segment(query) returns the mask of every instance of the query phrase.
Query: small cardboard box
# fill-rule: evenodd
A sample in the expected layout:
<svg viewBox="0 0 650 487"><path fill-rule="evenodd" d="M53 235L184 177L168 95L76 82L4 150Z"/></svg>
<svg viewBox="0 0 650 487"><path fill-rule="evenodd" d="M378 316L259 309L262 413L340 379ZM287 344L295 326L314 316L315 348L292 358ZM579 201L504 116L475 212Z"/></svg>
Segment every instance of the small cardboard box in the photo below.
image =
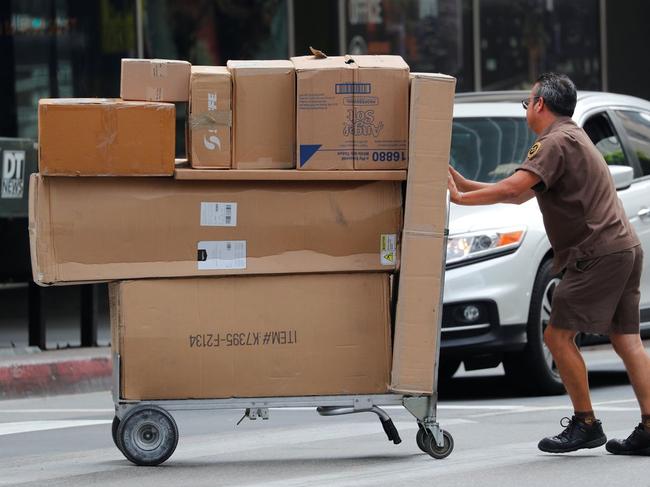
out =
<svg viewBox="0 0 650 487"><path fill-rule="evenodd" d="M187 102L189 98L189 83L191 64L186 61L157 59L135 59L123 58L121 65L121 82L120 97L125 100L157 101L172 102Z"/></svg>
<svg viewBox="0 0 650 487"><path fill-rule="evenodd" d="M408 164L408 123L409 67L400 56L339 56L331 57L306 56L291 58L296 68L297 84L297 152L298 168L306 170L393 169L406 169Z"/></svg>
<svg viewBox="0 0 650 487"><path fill-rule="evenodd" d="M447 176L451 139L455 78L438 74L414 74L411 83L411 98L409 156L402 251L396 312L391 390L402 393L416 393L431 394L434 390L433 373L440 334L440 323L445 255L445 233L447 218Z"/></svg>
<svg viewBox="0 0 650 487"><path fill-rule="evenodd" d="M393 271L398 263L399 237L402 220L401 182L395 181L184 181L166 178L52 178L32 174L30 181L29 220L32 267L35 282L42 284L68 284L76 282L160 277L327 272Z"/></svg>
<svg viewBox="0 0 650 487"><path fill-rule="evenodd" d="M192 167L203 169L210 168L231 168L231 138L232 116L231 104L232 90L232 81L230 73L226 67L200 66L192 66L190 81L190 96L188 126L189 158Z"/></svg>
<svg viewBox="0 0 650 487"><path fill-rule="evenodd" d="M291 61L277 61L228 61L227 66L233 77L233 118L234 122L233 151L233 169L295 169L294 153L295 149L295 71Z"/></svg>
<svg viewBox="0 0 650 487"><path fill-rule="evenodd" d="M111 322L116 336L112 350L120 355L121 386L120 398L133 400L362 394L387 393L390 364L390 332L388 275L383 273L361 273L148 280L128 281L111 284Z"/></svg>
<svg viewBox="0 0 650 487"><path fill-rule="evenodd" d="M124 101L117 99L70 98L66 99L39 99L39 169L42 175L63 176L168 176L173 174L175 157L175 106L169 103Z"/></svg>

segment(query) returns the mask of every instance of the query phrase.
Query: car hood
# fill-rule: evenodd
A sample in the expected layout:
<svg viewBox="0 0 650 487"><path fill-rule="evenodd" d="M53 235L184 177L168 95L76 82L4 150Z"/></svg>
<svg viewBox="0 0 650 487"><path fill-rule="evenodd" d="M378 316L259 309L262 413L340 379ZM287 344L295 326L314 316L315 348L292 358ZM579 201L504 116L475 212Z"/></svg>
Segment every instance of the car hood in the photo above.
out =
<svg viewBox="0 0 650 487"><path fill-rule="evenodd" d="M462 206L454 204L450 204L449 225L450 235L462 233L521 225L528 226L533 223L537 224L541 221L541 217L536 200L534 198L520 205L506 204L499 204L483 206Z"/></svg>

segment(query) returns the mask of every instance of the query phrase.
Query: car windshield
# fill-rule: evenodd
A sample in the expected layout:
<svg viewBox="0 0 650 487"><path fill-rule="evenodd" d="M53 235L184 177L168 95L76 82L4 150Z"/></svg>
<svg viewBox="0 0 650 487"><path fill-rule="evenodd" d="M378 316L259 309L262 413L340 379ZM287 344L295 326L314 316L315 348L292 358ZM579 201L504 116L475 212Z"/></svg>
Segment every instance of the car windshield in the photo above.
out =
<svg viewBox="0 0 650 487"><path fill-rule="evenodd" d="M513 174L515 170L526 158L527 153L537 137L529 130L525 117L478 117L476 118L455 118L453 124L451 151L451 165L465 177L476 181L492 183L500 180Z"/></svg>

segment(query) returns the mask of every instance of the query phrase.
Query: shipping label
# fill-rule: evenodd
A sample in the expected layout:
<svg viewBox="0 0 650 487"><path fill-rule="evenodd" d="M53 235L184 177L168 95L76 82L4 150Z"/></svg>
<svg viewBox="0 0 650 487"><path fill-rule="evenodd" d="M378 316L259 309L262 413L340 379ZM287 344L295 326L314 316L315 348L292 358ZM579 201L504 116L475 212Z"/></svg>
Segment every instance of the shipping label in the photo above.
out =
<svg viewBox="0 0 650 487"><path fill-rule="evenodd" d="M237 227L237 202L201 202L200 217L200 226Z"/></svg>
<svg viewBox="0 0 650 487"><path fill-rule="evenodd" d="M387 265L392 266L396 264L396 234L381 234L380 245L381 265Z"/></svg>
<svg viewBox="0 0 650 487"><path fill-rule="evenodd" d="M253 347L279 345L293 345L297 344L297 330L282 330L280 331L259 331L237 332L223 332L192 334L188 335L188 340L189 348L220 348L243 347Z"/></svg>
<svg viewBox="0 0 650 487"><path fill-rule="evenodd" d="M197 251L198 270L219 270L246 269L246 241L199 241Z"/></svg>

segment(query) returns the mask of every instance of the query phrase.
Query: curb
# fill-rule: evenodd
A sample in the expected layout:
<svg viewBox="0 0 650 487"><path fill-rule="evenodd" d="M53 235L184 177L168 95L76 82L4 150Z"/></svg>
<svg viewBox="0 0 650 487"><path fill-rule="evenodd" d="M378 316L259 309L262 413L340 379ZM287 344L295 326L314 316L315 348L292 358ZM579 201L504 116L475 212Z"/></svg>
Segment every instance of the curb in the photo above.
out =
<svg viewBox="0 0 650 487"><path fill-rule="evenodd" d="M34 396L39 396L101 391L110 389L112 384L112 364L110 356L70 357L55 355L62 352L45 352L41 354L34 354L29 357L18 356L10 363L6 360L0 362L0 399L13 399ZM104 355L101 351L94 355ZM39 356L48 354L44 357Z"/></svg>

